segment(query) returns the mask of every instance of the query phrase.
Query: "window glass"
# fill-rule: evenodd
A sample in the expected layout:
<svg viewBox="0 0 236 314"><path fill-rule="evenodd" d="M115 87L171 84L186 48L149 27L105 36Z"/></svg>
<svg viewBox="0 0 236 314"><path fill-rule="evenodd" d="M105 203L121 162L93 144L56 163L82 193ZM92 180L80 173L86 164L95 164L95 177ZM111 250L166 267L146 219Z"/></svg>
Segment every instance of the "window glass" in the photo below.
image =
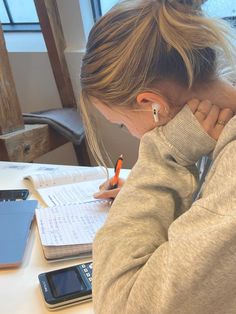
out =
<svg viewBox="0 0 236 314"><path fill-rule="evenodd" d="M9 23L9 19L4 5L2 0L1 2L0 0L0 21L3 23Z"/></svg>
<svg viewBox="0 0 236 314"><path fill-rule="evenodd" d="M236 1L234 0L209 0L204 3L203 7L204 11L206 11L208 15L218 17L229 17L236 16ZM114 5L119 1L117 0L100 0L102 14L104 14Z"/></svg>
<svg viewBox="0 0 236 314"><path fill-rule="evenodd" d="M33 0L7 0L9 7L14 23L37 23L38 21L38 19L35 7L34 2Z"/></svg>
<svg viewBox="0 0 236 314"><path fill-rule="evenodd" d="M117 0L100 0L102 15L104 14L113 6L119 1Z"/></svg>
<svg viewBox="0 0 236 314"><path fill-rule="evenodd" d="M203 8L210 16L221 17L221 18L230 17L236 16L236 1L234 0L209 0L204 3Z"/></svg>

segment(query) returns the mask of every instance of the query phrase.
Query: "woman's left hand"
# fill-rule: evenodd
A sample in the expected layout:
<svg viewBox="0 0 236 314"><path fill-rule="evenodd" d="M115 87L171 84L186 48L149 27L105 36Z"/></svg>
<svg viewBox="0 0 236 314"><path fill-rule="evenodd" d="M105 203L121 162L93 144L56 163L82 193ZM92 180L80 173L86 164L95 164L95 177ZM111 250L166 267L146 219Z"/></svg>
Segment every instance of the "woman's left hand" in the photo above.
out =
<svg viewBox="0 0 236 314"><path fill-rule="evenodd" d="M222 109L216 105L212 104L209 100L205 100L201 101L197 99L193 99L188 102L188 105L190 109L197 119L203 128L211 137L217 141L219 137L225 126L233 116L234 114L232 110L228 108L224 108Z"/></svg>

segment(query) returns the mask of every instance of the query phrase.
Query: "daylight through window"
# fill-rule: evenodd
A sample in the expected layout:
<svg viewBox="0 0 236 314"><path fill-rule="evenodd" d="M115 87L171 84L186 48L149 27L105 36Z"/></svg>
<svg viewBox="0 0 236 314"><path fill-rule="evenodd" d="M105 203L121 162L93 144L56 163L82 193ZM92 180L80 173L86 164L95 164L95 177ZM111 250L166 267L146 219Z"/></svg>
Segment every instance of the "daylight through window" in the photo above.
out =
<svg viewBox="0 0 236 314"><path fill-rule="evenodd" d="M0 0L0 20L3 26L4 31L40 31L39 21L33 0Z"/></svg>

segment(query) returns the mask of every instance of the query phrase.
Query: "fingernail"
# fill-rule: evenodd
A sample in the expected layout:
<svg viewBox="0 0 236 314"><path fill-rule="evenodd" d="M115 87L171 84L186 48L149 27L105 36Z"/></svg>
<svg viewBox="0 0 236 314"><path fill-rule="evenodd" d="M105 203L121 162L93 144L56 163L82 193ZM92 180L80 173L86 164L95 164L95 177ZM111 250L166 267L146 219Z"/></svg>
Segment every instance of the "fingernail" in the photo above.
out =
<svg viewBox="0 0 236 314"><path fill-rule="evenodd" d="M97 198L98 197L103 193L101 192L97 192L93 194L93 197Z"/></svg>

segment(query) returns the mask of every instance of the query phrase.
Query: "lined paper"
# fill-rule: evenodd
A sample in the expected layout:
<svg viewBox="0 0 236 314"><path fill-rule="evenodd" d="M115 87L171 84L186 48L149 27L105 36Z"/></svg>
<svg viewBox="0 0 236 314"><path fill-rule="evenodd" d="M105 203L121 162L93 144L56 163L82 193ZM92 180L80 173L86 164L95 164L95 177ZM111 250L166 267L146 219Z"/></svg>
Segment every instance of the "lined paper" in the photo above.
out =
<svg viewBox="0 0 236 314"><path fill-rule="evenodd" d="M98 191L98 187L105 181L100 179L98 180L88 181L70 184L55 186L50 187L41 189L38 189L38 192L42 198L49 207L60 205L73 204L78 204L90 202L94 202L95 200L93 194Z"/></svg>
<svg viewBox="0 0 236 314"><path fill-rule="evenodd" d="M40 208L36 210L36 217L41 241L44 246L59 246L66 245L87 244L92 243L96 233L104 223L106 218L109 207L108 202L102 201L81 204L77 205L58 206L47 208Z"/></svg>
<svg viewBox="0 0 236 314"><path fill-rule="evenodd" d="M106 174L103 168L99 167L73 167L73 169L57 168L48 170L48 171L44 169L42 172L34 173L30 175L24 177L24 179L29 180L33 183L35 189L59 185L63 185L71 183L87 181L97 179L101 179L106 180Z"/></svg>

